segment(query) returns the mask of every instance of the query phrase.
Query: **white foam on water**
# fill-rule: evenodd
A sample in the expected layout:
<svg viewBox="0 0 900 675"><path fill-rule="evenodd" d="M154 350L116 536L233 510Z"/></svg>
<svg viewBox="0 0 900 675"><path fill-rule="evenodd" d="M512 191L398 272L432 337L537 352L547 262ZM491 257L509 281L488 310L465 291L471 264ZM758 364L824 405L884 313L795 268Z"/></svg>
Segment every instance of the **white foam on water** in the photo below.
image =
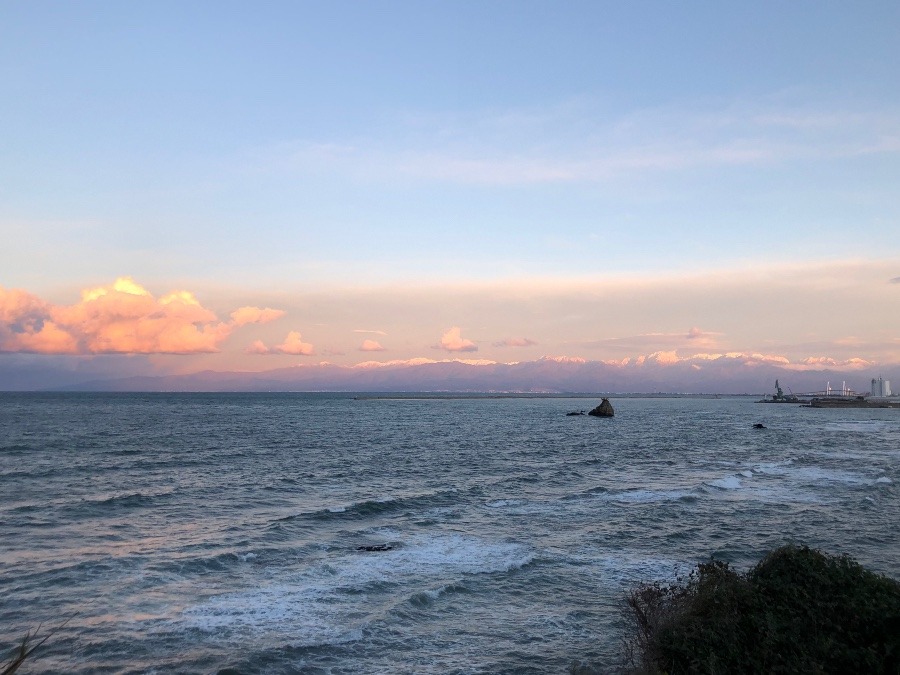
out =
<svg viewBox="0 0 900 675"><path fill-rule="evenodd" d="M240 561L244 562L255 559L259 556L252 552L248 552L243 554L238 554L237 556Z"/></svg>
<svg viewBox="0 0 900 675"><path fill-rule="evenodd" d="M823 425L824 430L829 431L863 433L876 433L886 431L892 431L900 429L900 424L894 421L880 420L860 420L854 421L840 421L830 422Z"/></svg>
<svg viewBox="0 0 900 675"><path fill-rule="evenodd" d="M500 573L519 568L532 562L534 555L531 549L521 544L491 541L463 535L417 536L391 550L380 552L339 551L325 563L318 563L300 572L267 569L268 584L260 579L255 587L210 598L186 609L181 618L183 625L212 634L212 638L252 640L280 639L296 646L331 644L358 639L359 631L383 612L385 604L393 604L397 596L396 586L403 585L402 595L407 597L420 593L435 599L453 583L466 575Z"/></svg>
<svg viewBox="0 0 900 675"><path fill-rule="evenodd" d="M744 470L746 471L742 471L738 474L746 478L752 478L753 476L753 471L751 470Z"/></svg>
<svg viewBox="0 0 900 675"><path fill-rule="evenodd" d="M798 467L791 470L791 474L806 482L837 482L849 484L870 484L871 480L855 472L845 471L834 469L829 469L818 467Z"/></svg>
<svg viewBox="0 0 900 675"><path fill-rule="evenodd" d="M666 501L676 501L681 498L692 494L690 490L655 490L637 489L617 493L598 495L599 498L605 501L611 501L629 503L644 503Z"/></svg>
<svg viewBox="0 0 900 675"><path fill-rule="evenodd" d="M889 478L885 476L881 476L874 481L875 484L891 484L893 481Z"/></svg>
<svg viewBox="0 0 900 675"><path fill-rule="evenodd" d="M439 587L422 591L413 595L409 600L414 604L430 604L434 602L454 586L453 584L446 584Z"/></svg>
<svg viewBox="0 0 900 675"><path fill-rule="evenodd" d="M499 499L484 504L489 508L498 508L510 506L520 506L528 503L524 500L518 499Z"/></svg>
<svg viewBox="0 0 900 675"><path fill-rule="evenodd" d="M790 463L769 463L754 467L754 471L761 474L784 477L790 480L808 482L819 482L823 483L832 482L839 482L849 484L871 484L871 479L857 472L813 466L800 467Z"/></svg>
<svg viewBox="0 0 900 675"><path fill-rule="evenodd" d="M611 553L607 550L597 550L589 549L584 551L576 558L580 563L589 563L591 574L596 577L599 585L617 588L624 588L640 582L674 580L678 575L690 570L694 566L686 561L641 556L636 553Z"/></svg>
<svg viewBox="0 0 900 675"><path fill-rule="evenodd" d="M743 485L741 480L738 476L734 475L733 476L729 476L719 479L705 482L705 484L715 488L731 490L740 489L744 486Z"/></svg>

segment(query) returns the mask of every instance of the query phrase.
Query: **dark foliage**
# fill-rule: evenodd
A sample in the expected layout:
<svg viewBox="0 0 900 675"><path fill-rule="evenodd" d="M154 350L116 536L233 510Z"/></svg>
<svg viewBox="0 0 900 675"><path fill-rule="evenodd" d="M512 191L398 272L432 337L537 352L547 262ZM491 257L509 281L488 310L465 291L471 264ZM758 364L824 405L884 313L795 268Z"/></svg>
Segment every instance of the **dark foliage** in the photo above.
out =
<svg viewBox="0 0 900 675"><path fill-rule="evenodd" d="M746 574L739 574L721 561L700 564L690 575L670 585L644 584L633 590L627 598L632 635L626 643L626 657L635 672L658 673L900 673L900 583L867 570L847 556L831 556L806 547L785 546L770 553Z"/></svg>

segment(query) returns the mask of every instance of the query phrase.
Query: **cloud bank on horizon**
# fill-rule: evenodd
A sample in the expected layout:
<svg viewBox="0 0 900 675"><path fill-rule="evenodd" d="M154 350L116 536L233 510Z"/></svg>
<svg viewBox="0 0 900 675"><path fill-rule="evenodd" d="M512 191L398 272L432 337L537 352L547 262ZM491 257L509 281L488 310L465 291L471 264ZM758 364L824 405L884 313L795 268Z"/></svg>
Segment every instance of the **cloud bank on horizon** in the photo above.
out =
<svg viewBox="0 0 900 675"><path fill-rule="evenodd" d="M298 307L244 306L231 311L223 321L186 289L155 296L131 277L121 277L111 284L82 290L78 303L56 305L24 290L0 288L0 359L20 354L56 355L77 358L107 354L177 356L183 362L147 365L148 375L205 369L259 371L274 367L327 364L352 369L393 368L452 362L484 367L484 388L490 388L490 366L541 361L578 367L593 363L650 377L653 371L689 367L695 371L736 366L799 373L821 371L861 373L900 368L900 330L894 310L900 297L886 266L859 263L786 270L740 270L707 278L570 280L568 284L527 285L511 282L462 289L451 287L412 290L384 289L380 292L336 289L302 298ZM448 305L475 335L468 338L459 325L439 329ZM798 315L814 298L828 298L813 326L808 324L809 312ZM678 330L653 330L661 325L676 326L687 318L719 329L708 331L695 324ZM510 325L523 326L539 338L507 337ZM830 320L837 311L850 318L856 330ZM388 330L352 328L360 319ZM385 354L382 360L359 359L359 352ZM425 356L434 349L449 354L444 359ZM358 342L360 332L379 336ZM248 361L262 354L276 361ZM418 317L412 326L403 317ZM440 336L436 344L428 339L436 333ZM290 327L307 326L303 333Z"/></svg>

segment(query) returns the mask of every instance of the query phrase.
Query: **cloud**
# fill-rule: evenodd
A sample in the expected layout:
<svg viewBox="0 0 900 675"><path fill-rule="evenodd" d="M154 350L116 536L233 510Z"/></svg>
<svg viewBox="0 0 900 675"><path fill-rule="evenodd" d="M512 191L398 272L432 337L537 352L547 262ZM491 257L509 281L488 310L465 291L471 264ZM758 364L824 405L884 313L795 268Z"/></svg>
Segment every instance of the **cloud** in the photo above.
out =
<svg viewBox="0 0 900 675"><path fill-rule="evenodd" d="M384 347L377 341L369 339L365 339L362 343L358 350L368 352L386 351Z"/></svg>
<svg viewBox="0 0 900 675"><path fill-rule="evenodd" d="M302 337L300 333L296 331L290 331L283 343L274 347L273 351L277 353L296 355L310 355L314 353L314 348L312 344L302 342Z"/></svg>
<svg viewBox="0 0 900 675"><path fill-rule="evenodd" d="M690 328L687 333L671 333L655 332L616 338L608 338L588 343L583 346L591 348L613 348L619 351L632 351L636 349L655 349L661 352L671 351L678 348L691 350L700 349L711 349L717 346L718 338L723 333L705 331L695 326Z"/></svg>
<svg viewBox="0 0 900 675"><path fill-rule="evenodd" d="M248 306L237 309L231 313L232 323L236 326L241 326L253 323L265 324L285 316L285 311L269 308L262 309Z"/></svg>
<svg viewBox="0 0 900 675"><path fill-rule="evenodd" d="M525 347L537 345L537 342L527 338L521 337L513 337L511 338L507 338L501 341L494 342L492 346L499 347Z"/></svg>
<svg viewBox="0 0 900 675"><path fill-rule="evenodd" d="M112 353L153 354L157 353L188 354L217 352L221 342L229 336L235 328L247 323L268 321L280 315L278 310L245 307L233 313L231 322L221 322L188 291L174 291L158 299L129 277L120 277L112 285L83 290L80 302L69 306L55 306L21 290L7 290L0 287L0 351L54 354L93 354Z"/></svg>
<svg viewBox="0 0 900 675"><path fill-rule="evenodd" d="M459 327L452 327L443 334L439 345L434 346L435 349L440 349L451 352L472 352L478 350L477 345L470 340L461 337L461 332Z"/></svg>
<svg viewBox="0 0 900 675"><path fill-rule="evenodd" d="M270 349L260 340L256 340L245 349L245 353L252 354L257 354L262 355L271 353Z"/></svg>
<svg viewBox="0 0 900 675"><path fill-rule="evenodd" d="M358 333L371 334L385 336L388 334L384 331L380 330L356 329L355 329L351 332Z"/></svg>
<svg viewBox="0 0 900 675"><path fill-rule="evenodd" d="M889 280L889 283L894 284L900 284L900 277L896 277Z"/></svg>
<svg viewBox="0 0 900 675"><path fill-rule="evenodd" d="M627 175L678 171L694 168L742 166L769 166L792 161L855 157L900 151L900 130L894 109L811 109L806 101L789 101L782 95L765 99L736 99L642 109L614 118L586 98L537 110L506 110L499 113L419 116L413 127L421 133L408 133L405 146L390 148L376 142L346 143L337 138L324 142L301 142L269 148L261 160L271 170L333 171L373 180L417 180L489 185L525 185L573 182L609 182Z"/></svg>

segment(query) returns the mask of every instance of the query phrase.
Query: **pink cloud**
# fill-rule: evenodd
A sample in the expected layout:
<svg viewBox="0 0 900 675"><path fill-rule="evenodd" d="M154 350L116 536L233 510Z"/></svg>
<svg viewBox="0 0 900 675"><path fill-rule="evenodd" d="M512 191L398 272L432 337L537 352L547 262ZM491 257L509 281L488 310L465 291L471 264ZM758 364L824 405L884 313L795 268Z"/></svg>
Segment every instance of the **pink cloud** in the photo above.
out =
<svg viewBox="0 0 900 675"><path fill-rule="evenodd" d="M371 352L386 351L384 347L377 341L369 339L364 340L359 348L360 351Z"/></svg>
<svg viewBox="0 0 900 675"><path fill-rule="evenodd" d="M0 289L0 351L63 354L133 353L138 354L170 353L181 354L217 352L220 344L238 326L253 321L267 320L280 310L262 310L248 307L235 311L239 318L231 322L221 322L188 291L175 291L157 299L148 291L128 277L121 277L111 285L82 291L81 302L68 306L54 306L24 291Z"/></svg>
<svg viewBox="0 0 900 675"><path fill-rule="evenodd" d="M461 337L461 332L459 327L452 327L444 333L439 344L433 348L440 349L451 352L470 352L479 350L477 345L470 340Z"/></svg>
<svg viewBox="0 0 900 675"><path fill-rule="evenodd" d="M232 323L236 326L242 326L253 323L257 323L261 324L268 323L284 316L285 312L282 310L267 308L262 309L255 307L248 306L237 309L231 313Z"/></svg>
<svg viewBox="0 0 900 675"><path fill-rule="evenodd" d="M269 348L260 340L256 340L245 349L245 353L252 354L256 354L263 355L271 353Z"/></svg>
<svg viewBox="0 0 900 675"><path fill-rule="evenodd" d="M716 349L718 338L723 334L703 330L695 326L690 328L686 333L671 333L655 332L623 337L607 338L583 345L590 348L614 348L618 351L643 350L658 350L662 352L678 349L694 350L699 349Z"/></svg>
<svg viewBox="0 0 900 675"><path fill-rule="evenodd" d="M527 338L521 337L512 337L493 343L493 346L498 347L525 347L537 345L537 342Z"/></svg>
<svg viewBox="0 0 900 675"><path fill-rule="evenodd" d="M281 354L302 355L310 355L314 353L314 348L312 344L302 342L302 337L300 333L296 331L290 331L283 343L273 348L273 351Z"/></svg>

